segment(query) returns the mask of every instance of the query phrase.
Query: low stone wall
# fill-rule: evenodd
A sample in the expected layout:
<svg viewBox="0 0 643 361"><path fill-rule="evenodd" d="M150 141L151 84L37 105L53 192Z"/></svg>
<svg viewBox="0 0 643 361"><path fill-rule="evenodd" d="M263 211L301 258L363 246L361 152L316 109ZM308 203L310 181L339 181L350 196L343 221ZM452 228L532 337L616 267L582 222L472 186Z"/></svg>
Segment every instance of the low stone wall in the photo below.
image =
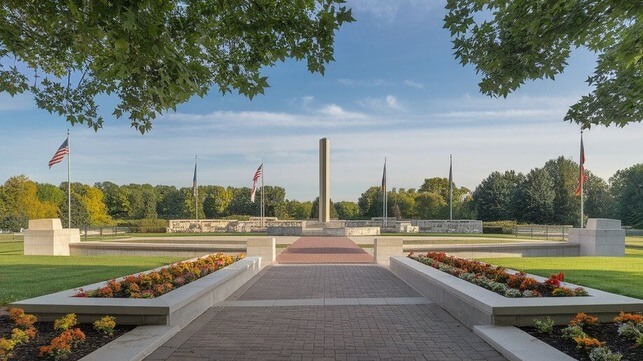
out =
<svg viewBox="0 0 643 361"><path fill-rule="evenodd" d="M190 244L168 243L147 243L125 242L81 242L70 244L70 254L73 256L102 256L106 255L115 256L168 256L189 258L198 257L208 254L224 252L242 253L246 251L246 247L245 243L239 245L229 244Z"/></svg>
<svg viewBox="0 0 643 361"><path fill-rule="evenodd" d="M482 233L482 221L476 220L411 220L411 224L419 227L419 232L434 233L454 233L461 234Z"/></svg>
<svg viewBox="0 0 643 361"><path fill-rule="evenodd" d="M226 232L230 224L238 221L234 220L224 220L220 219L216 220L196 220L184 219L182 220L170 220L167 230L168 233L213 232Z"/></svg>
<svg viewBox="0 0 643 361"><path fill-rule="evenodd" d="M456 256L466 258L503 257L568 257L579 256L580 249L580 245L567 242L522 242L518 243L480 244L470 244L452 245L446 244L404 245L404 252L444 252Z"/></svg>
<svg viewBox="0 0 643 361"><path fill-rule="evenodd" d="M326 236L342 237L361 236L380 235L380 227L345 227L343 228L323 228L323 235Z"/></svg>

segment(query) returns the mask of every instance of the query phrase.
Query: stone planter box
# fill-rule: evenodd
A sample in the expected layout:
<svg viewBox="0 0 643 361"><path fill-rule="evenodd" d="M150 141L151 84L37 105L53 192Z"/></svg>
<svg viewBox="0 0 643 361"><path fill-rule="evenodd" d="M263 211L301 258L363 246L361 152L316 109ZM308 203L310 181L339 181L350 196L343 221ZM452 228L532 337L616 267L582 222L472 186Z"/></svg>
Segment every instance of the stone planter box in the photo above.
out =
<svg viewBox="0 0 643 361"><path fill-rule="evenodd" d="M259 272L262 260L258 257L247 257L213 273L156 298L150 299L104 298L90 298L72 297L79 289L73 289L12 303L10 306L23 308L26 313L33 314L41 321L52 321L68 313L75 313L80 323L92 322L105 315L115 316L117 324L140 325L166 325L184 327L213 305L225 299L252 277ZM104 286L107 281L81 287L85 289L94 289Z"/></svg>
<svg viewBox="0 0 643 361"><path fill-rule="evenodd" d="M590 296L585 297L552 297L530 298L508 298L406 257L391 257L390 269L396 275L423 295L431 299L446 310L461 322L471 328L476 325L503 325L526 326L533 325L533 319L550 316L557 324L565 324L579 312L585 312L598 317L602 321L611 321L620 311L631 312L643 312L643 300L623 296L585 287ZM577 286L566 282L564 285L573 288ZM546 280L542 277L530 275L541 281Z"/></svg>

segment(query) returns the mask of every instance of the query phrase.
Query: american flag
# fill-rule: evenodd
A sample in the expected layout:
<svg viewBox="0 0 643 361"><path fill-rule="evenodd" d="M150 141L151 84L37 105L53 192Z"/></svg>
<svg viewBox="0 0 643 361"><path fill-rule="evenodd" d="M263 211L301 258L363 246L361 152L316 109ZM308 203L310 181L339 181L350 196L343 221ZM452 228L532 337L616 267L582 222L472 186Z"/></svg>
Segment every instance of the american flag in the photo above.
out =
<svg viewBox="0 0 643 361"><path fill-rule="evenodd" d="M198 188L197 179L197 164L195 163L194 173L193 180L193 194L196 196Z"/></svg>
<svg viewBox="0 0 643 361"><path fill-rule="evenodd" d="M49 168L50 168L54 165L61 162L63 160L64 156L69 154L69 151L68 138L67 138L58 149L54 155L51 159L48 164Z"/></svg>
<svg viewBox="0 0 643 361"><path fill-rule="evenodd" d="M253 177L253 185L251 195L251 202L254 202L255 198L256 190L256 186L257 182L262 175L263 167L263 162L258 168L255 173Z"/></svg>
<svg viewBox="0 0 643 361"><path fill-rule="evenodd" d="M575 193L577 195L581 195L582 189L583 189L583 185L587 180L587 175L584 170L585 156L582 134L581 133L580 155L579 175L578 184Z"/></svg>

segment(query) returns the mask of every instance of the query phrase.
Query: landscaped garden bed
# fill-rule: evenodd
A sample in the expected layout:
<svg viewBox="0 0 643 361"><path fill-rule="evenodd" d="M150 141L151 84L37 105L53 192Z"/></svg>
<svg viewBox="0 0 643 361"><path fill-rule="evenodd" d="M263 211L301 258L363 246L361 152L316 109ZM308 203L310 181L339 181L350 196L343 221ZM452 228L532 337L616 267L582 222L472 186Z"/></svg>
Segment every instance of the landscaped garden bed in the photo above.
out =
<svg viewBox="0 0 643 361"><path fill-rule="evenodd" d="M76 313L80 322L92 322L102 315L108 314L117 317L119 324L136 325L166 325L184 327L210 307L226 298L257 273L260 269L260 259L256 257L230 256L216 255L194 260L197 263L179 262L172 268L159 268L146 273L127 276L120 279L83 286L82 291L71 289L12 303L10 306L23 308L27 312L35 315L42 321L51 321L69 313ZM231 259L236 261L223 267Z"/></svg>
<svg viewBox="0 0 643 361"><path fill-rule="evenodd" d="M112 318L103 318L96 326L92 324L76 324L74 314L67 315L54 322L36 322L37 320L33 315L25 314L20 309L14 308L9 315L0 316L0 360L18 361L51 360L57 359L69 361L78 360L131 330L133 326L117 325Z"/></svg>
<svg viewBox="0 0 643 361"><path fill-rule="evenodd" d="M474 284L490 290L506 297L563 297L588 296L587 291L581 287L572 288L563 286L561 283L565 276L561 273L551 275L547 280L541 282L523 272L512 273L501 267L496 267L480 261L471 260L448 255L442 252L432 252L416 255L412 251L407 257Z"/></svg>
<svg viewBox="0 0 643 361"><path fill-rule="evenodd" d="M522 330L576 359L583 361L589 360L594 361L643 360L643 318L642 314L622 313L609 323L599 323L598 318L580 312L567 325L554 326L552 321L544 320L538 320L535 327L521 327Z"/></svg>
<svg viewBox="0 0 643 361"><path fill-rule="evenodd" d="M155 298L196 280L206 276L245 257L245 254L229 255L218 253L199 258L191 261L182 262L178 262L169 266L153 271L136 275L131 275L118 280L109 280L105 286L96 289L88 290L81 289L75 296L80 297L119 298Z"/></svg>
<svg viewBox="0 0 643 361"><path fill-rule="evenodd" d="M420 293L442 307L462 323L471 328L481 325L498 325L527 326L533 325L533 319L549 316L558 324L565 324L579 312L585 312L597 315L602 322L610 321L621 312L643 312L643 300L610 293L595 289L584 287L588 295L584 297L523 297L507 297L445 272L408 257L395 256L391 257L390 270ZM580 286L559 281L558 274L554 279L558 280L559 286L574 290ZM551 279L527 274L525 277L530 277L542 284Z"/></svg>

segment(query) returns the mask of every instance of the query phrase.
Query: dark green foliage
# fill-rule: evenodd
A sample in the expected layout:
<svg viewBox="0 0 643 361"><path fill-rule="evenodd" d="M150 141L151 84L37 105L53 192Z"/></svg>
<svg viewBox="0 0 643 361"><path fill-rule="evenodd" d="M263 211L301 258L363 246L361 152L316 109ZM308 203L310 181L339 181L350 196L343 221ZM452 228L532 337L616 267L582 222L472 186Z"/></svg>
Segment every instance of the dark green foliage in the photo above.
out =
<svg viewBox="0 0 643 361"><path fill-rule="evenodd" d="M494 172L481 182L481 183L475 190L473 194L473 198L476 205L478 219L484 221L507 220L516 220L515 213L512 207L516 191L523 182L525 177L520 173L517 174L513 171L507 171L504 173Z"/></svg>
<svg viewBox="0 0 643 361"><path fill-rule="evenodd" d="M528 81L538 79L553 79L565 70L572 48L584 47L599 54L597 66L587 82L593 89L568 110L564 120L577 123L587 128L593 125L622 125L643 120L643 3L639 0L630 1L616 0L555 0L545 1L523 0L448 0L446 6L448 13L444 19L444 28L450 30L453 41L455 57L464 65L472 63L483 78L479 85L481 93L495 97L505 97Z"/></svg>
<svg viewBox="0 0 643 361"><path fill-rule="evenodd" d="M623 225L641 229L643 226L643 162L626 169L617 171L615 175L610 178L611 192L614 198L616 206L615 212L618 218L622 220Z"/></svg>
<svg viewBox="0 0 643 361"><path fill-rule="evenodd" d="M547 224L552 224L554 217L554 205L555 193L553 187L553 181L550 174L544 168L535 168L528 173L525 180L517 190L514 199L514 206L516 218L520 222L524 223Z"/></svg>
<svg viewBox="0 0 643 361"><path fill-rule="evenodd" d="M233 2L222 0L152 1L36 1L4 0L0 9L0 91L12 94L32 92L38 107L63 116L72 124L81 123L98 130L104 122L95 99L104 94L114 94L120 99L112 114L117 118L126 117L133 127L143 133L151 129L152 122L158 114L175 108L195 95L204 96L212 87L223 94L235 91L250 98L262 93L269 85L262 71L278 62L288 59L305 60L309 71L323 74L327 63L333 60L334 34L343 23L354 21L350 10L342 6L343 0L292 1L288 0L258 0Z"/></svg>

